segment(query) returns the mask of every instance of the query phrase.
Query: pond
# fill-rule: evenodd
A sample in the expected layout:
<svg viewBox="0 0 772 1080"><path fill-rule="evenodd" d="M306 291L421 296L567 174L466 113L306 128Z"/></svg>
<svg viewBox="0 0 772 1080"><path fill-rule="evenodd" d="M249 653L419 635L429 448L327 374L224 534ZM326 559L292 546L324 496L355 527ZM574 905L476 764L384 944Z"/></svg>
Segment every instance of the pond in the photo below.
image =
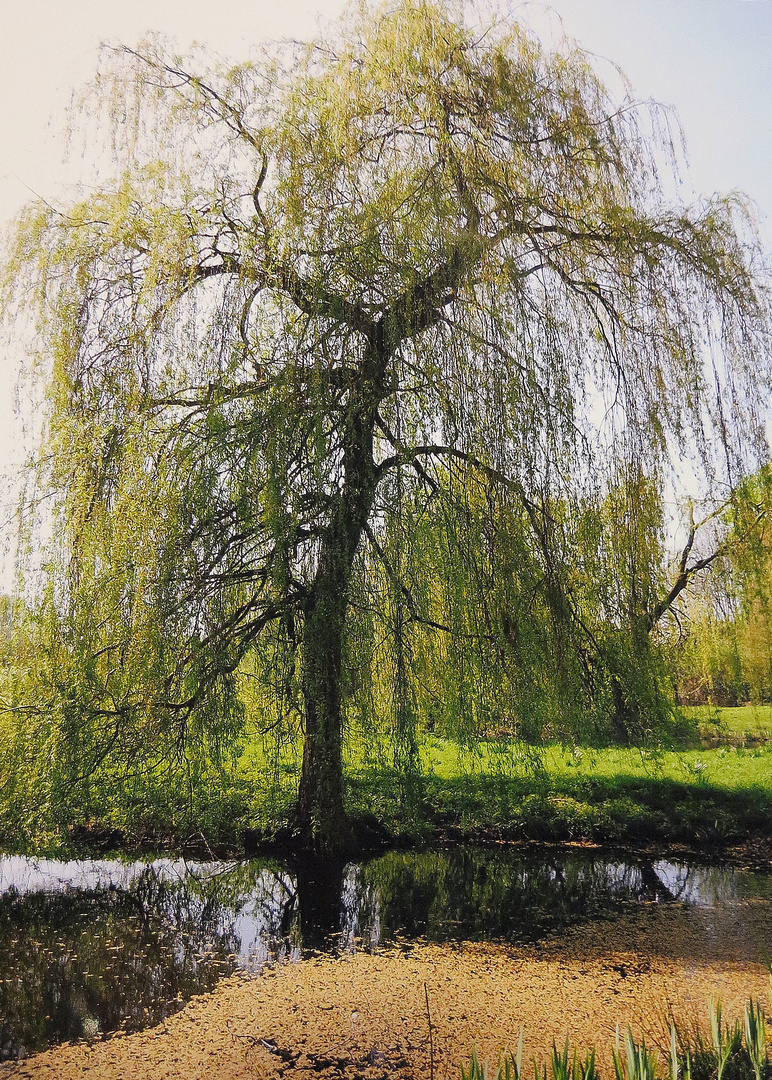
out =
<svg viewBox="0 0 772 1080"><path fill-rule="evenodd" d="M16 1058L56 1042L120 1030L131 1031L160 1022L193 995L210 991L224 974L257 974L266 964L299 959L314 951L374 950L389 943L414 939L528 942L580 920L600 920L627 905L677 903L713 908L750 899L772 902L772 877L720 866L701 866L665 860L599 858L598 854L556 852L524 854L512 849L465 848L425 853L391 852L370 861L326 870L264 862L201 863L167 859L144 862L86 860L62 862L15 857L0 858L0 1058Z"/></svg>

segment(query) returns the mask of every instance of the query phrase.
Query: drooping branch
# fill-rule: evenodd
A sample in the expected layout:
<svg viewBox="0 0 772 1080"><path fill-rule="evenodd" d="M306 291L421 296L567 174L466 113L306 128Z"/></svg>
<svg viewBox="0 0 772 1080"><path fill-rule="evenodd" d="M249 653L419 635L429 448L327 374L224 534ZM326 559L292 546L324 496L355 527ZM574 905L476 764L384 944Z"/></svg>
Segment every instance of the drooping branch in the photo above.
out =
<svg viewBox="0 0 772 1080"><path fill-rule="evenodd" d="M439 444L424 444L405 448L381 461L376 468L379 479L390 470L400 465L418 465L416 459L423 457L450 457L457 460L479 472L502 487L516 494L524 505L533 505L526 495L522 484L494 467L488 465L475 456L454 446Z"/></svg>
<svg viewBox="0 0 772 1080"><path fill-rule="evenodd" d="M368 524L365 527L364 531L373 550L383 566L387 575L406 603L409 611L411 621L424 626L452 635L454 634L453 629L447 625L419 614L414 597L398 573L393 566L391 561Z"/></svg>
<svg viewBox="0 0 772 1080"><path fill-rule="evenodd" d="M262 153L262 146L259 138L244 123L242 112L201 78L177 66L156 60L126 46L121 46L119 51L139 61L153 71L162 72L176 80L180 84L187 86L200 92L209 103L209 114L215 119L221 121L259 152ZM179 85L170 88L178 90Z"/></svg>

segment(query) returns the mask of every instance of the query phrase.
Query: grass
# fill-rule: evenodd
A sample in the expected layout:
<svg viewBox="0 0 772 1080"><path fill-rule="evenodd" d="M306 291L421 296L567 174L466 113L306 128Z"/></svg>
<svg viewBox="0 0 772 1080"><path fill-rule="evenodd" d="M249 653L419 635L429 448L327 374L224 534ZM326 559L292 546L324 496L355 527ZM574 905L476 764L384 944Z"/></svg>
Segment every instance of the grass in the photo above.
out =
<svg viewBox="0 0 772 1080"><path fill-rule="evenodd" d="M453 839L492 839L619 844L659 843L717 847L772 835L772 741L745 743L750 724L757 733L772 715L769 706L746 717L743 710L705 710L696 718L703 729L720 727L725 741L719 746L684 749L644 750L626 747L591 748L558 744L535 748L507 739L481 740L468 747L427 734L419 743L420 769L410 775L393 768L390 748L352 738L346 750L347 805L351 814L378 818L397 843L413 845ZM297 789L301 745L286 747L281 768L270 768L256 740L247 742L235 770L198 794L188 832L205 836L211 845L238 849L244 835L270 835L287 821Z"/></svg>
<svg viewBox="0 0 772 1080"><path fill-rule="evenodd" d="M725 742L735 743L749 741L769 741L772 737L772 705L751 705L735 707L725 707L701 706L683 709L686 718L697 722L702 736L707 739L718 739Z"/></svg>
<svg viewBox="0 0 772 1080"><path fill-rule="evenodd" d="M772 831L772 755L765 753L765 761L752 762L752 768L708 782L703 772L695 775L682 772L677 779L667 775L665 768L647 773L633 761L621 759L615 772L607 755L596 773L556 769L539 775L457 771L455 775L428 773L416 783L421 795L417 801L405 797L399 778L378 770L362 770L349 776L351 809L372 811L395 833L414 839L430 839L435 834L549 841L641 842L653 841L699 845L710 842L731 843ZM744 771L756 779L746 787L738 774Z"/></svg>
<svg viewBox="0 0 772 1080"><path fill-rule="evenodd" d="M772 740L761 736L772 724L772 706L743 709L703 709L692 713L703 734L720 732L722 742L683 749L592 748L557 744L536 748L508 739L480 740L468 747L427 734L419 742L420 767L410 774L396 770L389 747L353 737L346 749L346 797L350 814L378 819L396 842L410 845L457 839L494 839L617 844L672 843L713 848L772 836ZM237 763L210 772L188 793L178 785L159 782L131 803L119 785L92 785L92 801L79 820L53 822L46 832L23 823L6 825L0 804L0 843L9 850L58 850L99 843L113 847L116 832L128 848L196 845L235 853L282 829L289 819L297 790L301 743L286 745L280 766L272 766L257 739L247 740Z"/></svg>
<svg viewBox="0 0 772 1080"><path fill-rule="evenodd" d="M462 775L514 776L533 777L533 782L575 789L596 782L620 781L627 784L654 779L665 784L684 784L701 788L712 787L734 790L762 787L772 792L770 769L772 762L772 746L744 747L722 746L713 749L651 750L623 747L595 749L554 744L537 750L494 741L481 741L473 751L460 750L453 742L429 737L422 746L422 764L438 779L451 780Z"/></svg>
<svg viewBox="0 0 772 1080"><path fill-rule="evenodd" d="M349 796L353 811L372 811L396 834L414 840L429 839L437 834L490 838L621 843L652 841L693 845L728 844L772 833L772 742L744 745L742 719L730 714L723 726L737 737L713 748L651 750L617 747L598 749L557 745L537 749L506 740L482 740L467 750L448 740L427 736L420 746L421 772L410 789L403 776L353 753L348 762ZM769 708L756 718L760 725L772 712Z"/></svg>

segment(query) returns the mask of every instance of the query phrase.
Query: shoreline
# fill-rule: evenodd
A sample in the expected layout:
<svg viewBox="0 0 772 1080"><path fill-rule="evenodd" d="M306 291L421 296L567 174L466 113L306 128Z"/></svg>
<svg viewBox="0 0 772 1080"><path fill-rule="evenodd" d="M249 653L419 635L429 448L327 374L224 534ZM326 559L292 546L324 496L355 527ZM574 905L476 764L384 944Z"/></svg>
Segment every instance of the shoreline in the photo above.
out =
<svg viewBox="0 0 772 1080"><path fill-rule="evenodd" d="M713 910L653 905L559 934L531 946L403 944L374 954L360 952L340 958L321 956L273 968L252 980L234 977L223 980L212 994L196 998L159 1026L90 1043L61 1044L28 1059L0 1066L0 1076L24 1080L91 1076L113 1080L195 1080L216 1074L219 1080L241 1080L248 1077L279 1078L397 1077L405 1080L434 1074L436 1080L458 1078L474 1047L481 1062L494 1065L503 1047L515 1048L522 1029L524 1069L529 1073L531 1059L544 1060L555 1042L561 1048L567 1035L580 1056L594 1044L602 1077L611 1078L610 1057L617 1022L623 1035L628 1024L664 1055L671 1016L689 1031L696 1022L706 1026L708 998L721 998L726 1018L737 1016L751 995L769 1012L769 975L764 959L772 942L772 908L763 902L743 901ZM433 1063L430 1059L427 995L432 1024Z"/></svg>
<svg viewBox="0 0 772 1080"><path fill-rule="evenodd" d="M353 849L340 859L341 863L364 862L392 851L418 853L459 848L466 846L492 850L501 849L527 854L541 852L576 852L599 853L609 857L683 861L705 866L722 865L738 869L772 873L772 835L763 833L721 843L709 838L701 842L667 841L657 838L620 839L611 841L590 837L559 840L501 835L500 831L493 827L464 830L460 828L438 829L430 836L408 842L403 838L390 838L390 842ZM127 862L168 858L195 859L202 862L238 861L277 861L292 865L299 861L308 862L309 856L291 845L269 840L250 849L195 843L149 843L112 846L95 843L79 843L59 848L28 850L0 850L0 856L73 861L88 859Z"/></svg>

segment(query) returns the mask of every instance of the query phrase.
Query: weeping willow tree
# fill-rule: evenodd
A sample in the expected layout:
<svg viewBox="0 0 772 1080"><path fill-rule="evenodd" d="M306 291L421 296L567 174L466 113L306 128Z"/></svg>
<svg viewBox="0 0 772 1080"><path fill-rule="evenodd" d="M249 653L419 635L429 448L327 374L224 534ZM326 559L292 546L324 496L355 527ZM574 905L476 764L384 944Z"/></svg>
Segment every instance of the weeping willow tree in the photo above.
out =
<svg viewBox="0 0 772 1080"><path fill-rule="evenodd" d="M677 695L684 704L737 705L747 701L766 702L772 698L772 594L772 563L770 559L770 525L772 521L772 469L767 466L744 479L732 492L732 498L702 521L695 522L692 511L689 539L696 541L701 530L709 529L708 543L702 542L700 563L709 565L712 572L699 581L686 597L676 660Z"/></svg>
<svg viewBox="0 0 772 1080"><path fill-rule="evenodd" d="M667 203L657 169L670 144L656 113L612 100L578 47L550 53L517 24L472 26L461 7L405 0L394 7L353 7L336 29L312 44L267 47L247 63L226 67L199 54L176 57L160 41L105 52L93 92L84 99L85 129L111 153L114 177L66 206L31 205L21 217L6 269L6 311L17 301L38 311L38 346L50 372L42 487L57 493L45 607L56 628L49 665L61 672L37 707L57 711L63 734L57 752L75 754L84 773L111 754L205 738L214 745L237 729L242 705L237 682L246 665L286 690L302 712L304 746L296 815L305 845L324 854L341 847L346 835L341 751L347 690L366 712L368 691L345 662L368 604L383 604L394 647L395 729L408 759L415 655L408 631L415 623L456 651L479 629L460 611L449 623L434 618L399 537L418 535L424 505L446 499L431 525L452 534L451 559L468 546L459 489L481 481L517 507L520 537L498 536L509 563L541 549L541 567L565 558L548 507L574 504L593 487L600 463L635 456L654 475L688 447L714 479L745 466L739 447L760 446L757 406L769 388L766 301L750 215L740 198L715 199L690 209ZM564 601L557 587L543 594L557 624ZM512 638L515 623L501 608L496 633ZM370 589L375 565L385 586Z"/></svg>

